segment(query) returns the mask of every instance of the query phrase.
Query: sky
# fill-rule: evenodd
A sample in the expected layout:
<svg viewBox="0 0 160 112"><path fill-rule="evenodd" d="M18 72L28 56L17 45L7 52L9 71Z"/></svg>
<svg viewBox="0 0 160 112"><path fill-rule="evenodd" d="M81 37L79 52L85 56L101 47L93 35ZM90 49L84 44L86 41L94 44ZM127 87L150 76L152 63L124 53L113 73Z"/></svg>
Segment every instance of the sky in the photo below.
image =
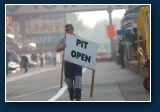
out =
<svg viewBox="0 0 160 112"><path fill-rule="evenodd" d="M79 16L79 20L82 19L84 26L87 26L91 28L95 28L94 27L96 23L97 22L102 20L106 20L106 18L109 22L109 15L107 11L105 10L101 11L96 11L80 12L76 12ZM105 32L105 28L102 27L98 32L99 32L99 33L98 37L97 35L91 35L93 34L88 35L88 30L83 31L78 34L83 37L84 37L89 40L97 43L102 45L101 48L104 48L106 43L107 46L109 47L105 50L111 51L110 43L110 39L108 38L107 37ZM119 20L121 20L123 17L126 11L127 10L122 10L122 9L120 10L113 10L112 15L112 20L114 19L115 18L119 18ZM120 23L121 21L115 21L118 22L116 26L116 23L113 21L111 21L113 22L111 23L115 25L117 30L121 29L120 28Z"/></svg>
<svg viewBox="0 0 160 112"><path fill-rule="evenodd" d="M109 16L107 11L103 10L105 11L97 11L83 12L77 12L79 15L79 19L82 19L84 24L85 25L86 25L92 28L95 26L95 23L101 20L107 19L108 20L109 20ZM117 18L122 19L124 15L125 11L126 10L114 10L112 13L112 19L115 18ZM95 16L95 15L99 15L100 16Z"/></svg>

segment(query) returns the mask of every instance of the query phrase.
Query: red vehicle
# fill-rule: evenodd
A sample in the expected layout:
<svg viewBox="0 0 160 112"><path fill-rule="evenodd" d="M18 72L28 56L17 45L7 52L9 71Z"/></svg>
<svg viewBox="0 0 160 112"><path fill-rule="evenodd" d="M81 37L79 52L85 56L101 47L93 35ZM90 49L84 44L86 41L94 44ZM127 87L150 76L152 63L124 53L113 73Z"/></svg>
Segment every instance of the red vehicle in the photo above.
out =
<svg viewBox="0 0 160 112"><path fill-rule="evenodd" d="M105 50L100 50L99 52L98 50L97 59L96 57L97 62L103 61L107 61L111 60L111 54Z"/></svg>
<svg viewBox="0 0 160 112"><path fill-rule="evenodd" d="M141 55L144 55L146 60L144 60L142 64L144 66L142 67L147 67L147 77L144 79L143 84L144 88L148 91L150 91L150 60L147 56L143 51L141 47L140 48L139 46L138 51Z"/></svg>

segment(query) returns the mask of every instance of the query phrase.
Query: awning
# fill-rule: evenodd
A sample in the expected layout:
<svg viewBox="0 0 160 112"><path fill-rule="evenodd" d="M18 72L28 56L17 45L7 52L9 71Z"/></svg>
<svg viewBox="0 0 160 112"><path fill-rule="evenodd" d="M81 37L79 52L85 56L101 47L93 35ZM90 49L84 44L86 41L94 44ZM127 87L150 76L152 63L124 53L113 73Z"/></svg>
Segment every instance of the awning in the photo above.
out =
<svg viewBox="0 0 160 112"><path fill-rule="evenodd" d="M137 19L137 15L140 10L143 6L141 5L138 6L130 10L124 14L124 18L127 19Z"/></svg>
<svg viewBox="0 0 160 112"><path fill-rule="evenodd" d="M132 33L131 28L129 28L125 29L117 30L117 35L121 35L130 34Z"/></svg>
<svg viewBox="0 0 160 112"><path fill-rule="evenodd" d="M125 15L127 14L138 13L143 6L141 5L138 6L126 12Z"/></svg>

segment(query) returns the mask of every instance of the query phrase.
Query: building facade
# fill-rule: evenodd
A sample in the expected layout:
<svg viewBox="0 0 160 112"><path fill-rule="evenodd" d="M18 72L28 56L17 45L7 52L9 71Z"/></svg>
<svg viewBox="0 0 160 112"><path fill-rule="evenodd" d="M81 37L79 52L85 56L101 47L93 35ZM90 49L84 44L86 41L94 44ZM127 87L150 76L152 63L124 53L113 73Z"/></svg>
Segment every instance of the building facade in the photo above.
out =
<svg viewBox="0 0 160 112"><path fill-rule="evenodd" d="M64 35L65 15L65 13L56 13L48 12L38 11L34 13L30 12L26 13L15 14L14 11L16 6L6 6L6 41L9 49L17 51L19 53L29 53L36 50L36 51L47 52L48 50L52 51L55 49L58 39L63 35ZM9 34L14 36L14 38L10 38ZM35 8L36 11L37 10L36 7L33 6L33 12ZM33 43L37 46L31 46L31 43ZM17 5L17 10L21 10L18 7Z"/></svg>

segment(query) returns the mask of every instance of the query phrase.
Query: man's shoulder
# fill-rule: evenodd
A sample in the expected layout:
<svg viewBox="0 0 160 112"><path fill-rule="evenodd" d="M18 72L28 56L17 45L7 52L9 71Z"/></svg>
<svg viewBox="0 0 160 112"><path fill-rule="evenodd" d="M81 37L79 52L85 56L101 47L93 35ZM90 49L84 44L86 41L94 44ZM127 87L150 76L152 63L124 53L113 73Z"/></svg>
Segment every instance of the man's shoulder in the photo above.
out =
<svg viewBox="0 0 160 112"><path fill-rule="evenodd" d="M58 39L63 39L65 37L63 36L62 36Z"/></svg>
<svg viewBox="0 0 160 112"><path fill-rule="evenodd" d="M79 35L74 33L73 35L72 33L72 35L80 37ZM64 35L59 38L61 39L65 37L65 36Z"/></svg>
<svg viewBox="0 0 160 112"><path fill-rule="evenodd" d="M64 41L64 36L61 36L59 39L59 41Z"/></svg>

